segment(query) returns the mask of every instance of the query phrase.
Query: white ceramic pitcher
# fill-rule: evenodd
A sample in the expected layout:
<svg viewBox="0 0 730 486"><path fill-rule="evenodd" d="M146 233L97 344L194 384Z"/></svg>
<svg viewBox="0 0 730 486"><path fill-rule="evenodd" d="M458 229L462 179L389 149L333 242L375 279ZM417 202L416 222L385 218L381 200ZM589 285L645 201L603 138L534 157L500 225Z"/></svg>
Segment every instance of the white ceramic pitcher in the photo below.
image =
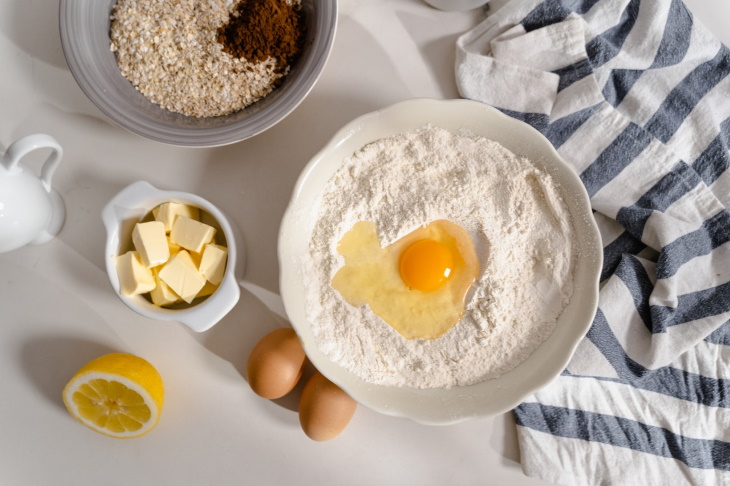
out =
<svg viewBox="0 0 730 486"><path fill-rule="evenodd" d="M35 134L21 138L10 145L0 160L0 253L10 251L28 244L41 244L49 241L59 233L65 218L65 207L60 196L51 186L52 176L61 160L63 152L62 148L54 138L45 134ZM51 153L43 164L40 177L19 161L26 155L36 149L51 148Z"/></svg>

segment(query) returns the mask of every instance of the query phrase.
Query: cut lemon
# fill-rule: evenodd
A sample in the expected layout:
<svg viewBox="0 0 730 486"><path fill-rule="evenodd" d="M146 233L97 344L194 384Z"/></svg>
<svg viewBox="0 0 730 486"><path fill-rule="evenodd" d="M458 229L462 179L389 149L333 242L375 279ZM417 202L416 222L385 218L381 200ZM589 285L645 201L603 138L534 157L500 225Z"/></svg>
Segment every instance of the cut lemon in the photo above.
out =
<svg viewBox="0 0 730 486"><path fill-rule="evenodd" d="M134 355L123 353L112 353L100 357L86 364L76 373L63 390L63 401L71 415L83 424L95 431L111 437L120 438L129 438L138 437L145 434L155 427L161 414L164 398L164 389L161 377L155 368L147 361Z"/></svg>

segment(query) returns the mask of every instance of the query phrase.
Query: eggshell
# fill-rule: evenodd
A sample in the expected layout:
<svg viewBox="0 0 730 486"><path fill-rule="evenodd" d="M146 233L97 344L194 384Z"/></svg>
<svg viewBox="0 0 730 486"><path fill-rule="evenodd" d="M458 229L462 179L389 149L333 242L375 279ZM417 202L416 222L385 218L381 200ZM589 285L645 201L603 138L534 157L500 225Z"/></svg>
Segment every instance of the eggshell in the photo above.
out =
<svg viewBox="0 0 730 486"><path fill-rule="evenodd" d="M291 391L296 385L302 375L306 356L295 331L289 328L282 328L271 332L262 338L251 352L247 365L247 373L248 381L253 391L263 398L274 399L282 397Z"/></svg>
<svg viewBox="0 0 730 486"><path fill-rule="evenodd" d="M316 372L306 384L302 392L299 408L300 423L306 435L316 441L325 441L333 439L341 433L350 421L354 414L357 406L356 402L340 388L325 377L320 372Z"/></svg>

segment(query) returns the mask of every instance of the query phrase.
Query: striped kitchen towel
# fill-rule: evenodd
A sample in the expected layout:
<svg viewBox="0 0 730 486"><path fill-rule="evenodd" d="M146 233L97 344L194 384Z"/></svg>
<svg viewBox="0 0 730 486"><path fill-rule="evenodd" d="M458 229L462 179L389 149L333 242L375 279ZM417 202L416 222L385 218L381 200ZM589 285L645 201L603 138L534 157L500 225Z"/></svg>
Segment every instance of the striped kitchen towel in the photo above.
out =
<svg viewBox="0 0 730 486"><path fill-rule="evenodd" d="M525 474L559 484L580 485L730 485L730 166L730 52L695 19L680 0L513 0L457 40L456 74L461 96L492 105L540 130L579 175L589 194L603 240L605 258L598 311L592 326L566 370L551 384L530 397L514 410Z"/></svg>

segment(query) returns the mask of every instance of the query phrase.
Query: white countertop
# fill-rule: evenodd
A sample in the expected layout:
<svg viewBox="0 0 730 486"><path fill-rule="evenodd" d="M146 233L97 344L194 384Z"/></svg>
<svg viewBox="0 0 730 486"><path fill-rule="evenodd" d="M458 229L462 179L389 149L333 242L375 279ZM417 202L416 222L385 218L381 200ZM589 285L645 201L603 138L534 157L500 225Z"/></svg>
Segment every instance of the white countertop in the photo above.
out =
<svg viewBox="0 0 730 486"><path fill-rule="evenodd" d="M310 441L299 428L295 396L271 402L254 395L244 378L247 356L257 340L279 324L262 304L245 291L234 310L210 331L198 335L175 323L158 322L141 317L122 304L111 289L104 268L104 232L99 211L114 194L133 181L144 179L161 188L192 192L212 201L242 228L247 249L246 279L270 290L277 291L276 241L279 224L300 170L341 125L362 114L411 97L457 98L453 66L455 37L477 24L482 11L448 13L435 10L419 0L341 0L338 33L330 60L320 80L306 100L283 122L250 140L221 148L183 149L146 140L114 125L81 92L68 70L59 42L57 1L0 1L0 150L26 134L44 132L56 138L66 151L53 183L65 202L68 216L60 236L46 245L26 247L0 256L0 361L3 404L0 416L0 485L242 484L380 484L384 485L507 484L518 486L548 484L522 475L512 414L441 427L432 427L381 415L360 406L343 435L325 444ZM159 426L147 436L129 441L109 439L82 427L69 416L61 402L61 390L73 373L88 360L110 351L125 351L145 357L159 369L166 386L165 408ZM687 0L688 7L729 45L730 0ZM36 169L42 160L32 155L24 161ZM493 0L494 9L505 0Z"/></svg>

